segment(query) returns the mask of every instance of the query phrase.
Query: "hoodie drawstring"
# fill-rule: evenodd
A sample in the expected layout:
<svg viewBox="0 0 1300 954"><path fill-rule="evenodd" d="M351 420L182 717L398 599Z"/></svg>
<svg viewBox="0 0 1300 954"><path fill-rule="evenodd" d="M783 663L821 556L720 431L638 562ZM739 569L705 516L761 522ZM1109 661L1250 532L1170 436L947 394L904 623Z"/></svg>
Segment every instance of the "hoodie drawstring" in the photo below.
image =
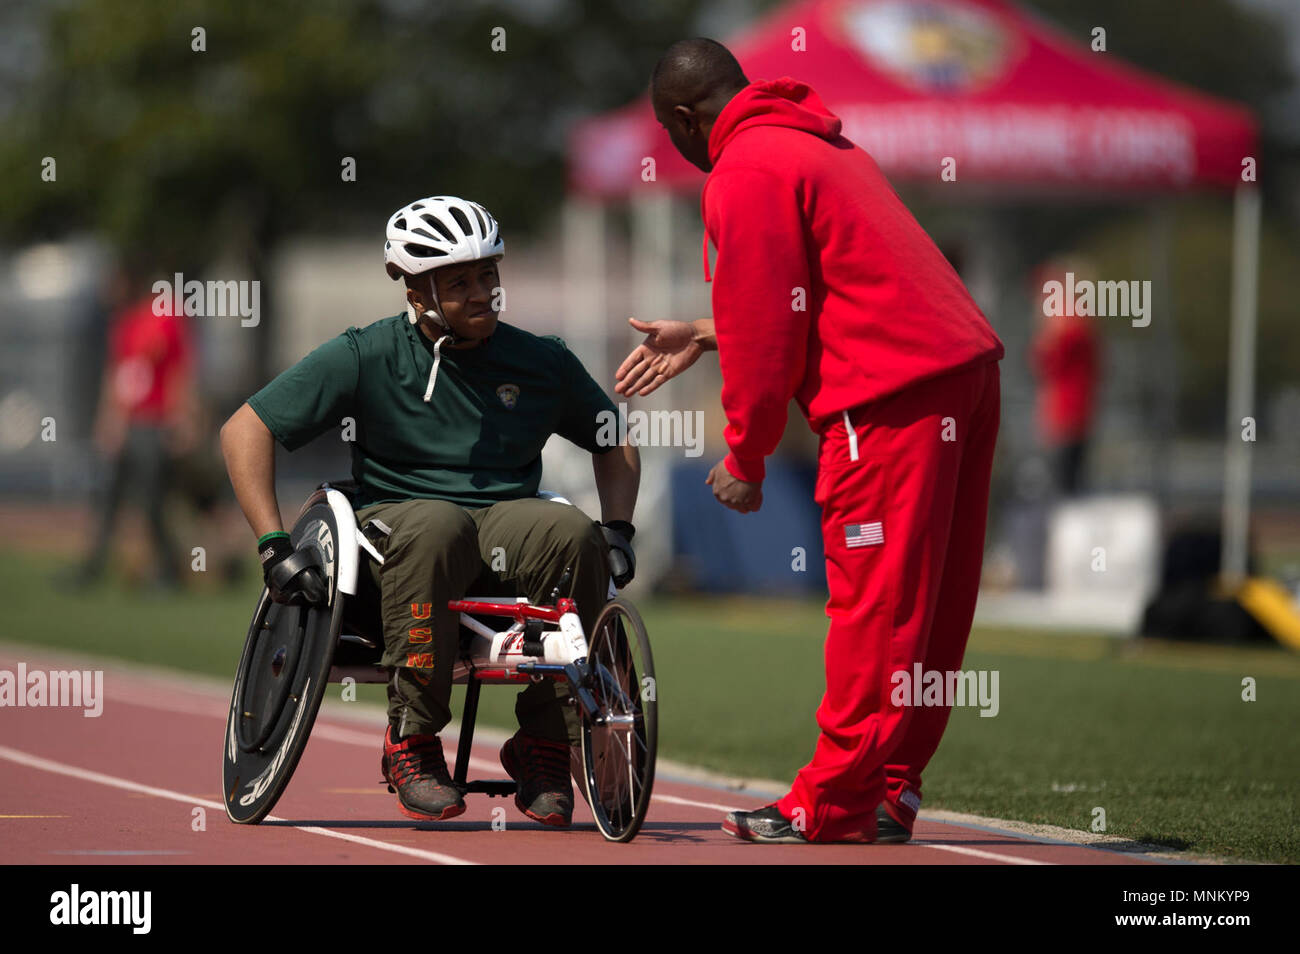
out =
<svg viewBox="0 0 1300 954"><path fill-rule="evenodd" d="M711 279L709 265L709 238L706 230L703 237L703 246L702 250L705 281L710 283Z"/></svg>
<svg viewBox="0 0 1300 954"><path fill-rule="evenodd" d="M423 400L426 403L430 402L434 389L441 356L440 349L443 343L452 338L452 335L447 334L438 338L434 344L434 359Z"/></svg>

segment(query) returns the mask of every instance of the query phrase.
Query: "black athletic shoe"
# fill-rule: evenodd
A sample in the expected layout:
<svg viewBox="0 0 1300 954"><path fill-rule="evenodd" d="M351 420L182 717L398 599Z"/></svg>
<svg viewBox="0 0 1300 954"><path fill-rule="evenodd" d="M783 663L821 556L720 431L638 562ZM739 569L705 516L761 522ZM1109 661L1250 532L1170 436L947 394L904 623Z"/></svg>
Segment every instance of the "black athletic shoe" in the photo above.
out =
<svg viewBox="0 0 1300 954"><path fill-rule="evenodd" d="M523 814L545 825L556 827L567 827L571 824L574 800L569 745L536 738L525 734L520 730L503 745L500 754L501 763L510 777L518 783L515 804Z"/></svg>
<svg viewBox="0 0 1300 954"><path fill-rule="evenodd" d="M889 844L904 843L910 840L912 834L909 829L894 819L888 812L883 803L876 808L877 833L876 844Z"/></svg>
<svg viewBox="0 0 1300 954"><path fill-rule="evenodd" d="M805 844L809 843L802 833L794 829L790 820L786 819L774 803L754 811L734 811L727 814L722 825L723 830L734 837L742 840L760 843L770 843Z"/></svg>
<svg viewBox="0 0 1300 954"><path fill-rule="evenodd" d="M381 770L390 790L398 796L400 810L410 818L428 821L441 821L460 815L467 809L461 791L454 785L447 768L440 739L435 735L414 735L395 741L393 727L386 729Z"/></svg>

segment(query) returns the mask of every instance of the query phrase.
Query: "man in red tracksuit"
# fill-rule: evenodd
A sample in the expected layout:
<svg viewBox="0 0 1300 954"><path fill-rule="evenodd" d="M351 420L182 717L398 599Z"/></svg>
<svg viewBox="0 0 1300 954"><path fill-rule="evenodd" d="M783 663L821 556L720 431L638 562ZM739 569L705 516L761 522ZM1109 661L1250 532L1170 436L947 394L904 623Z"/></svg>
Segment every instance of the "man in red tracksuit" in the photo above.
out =
<svg viewBox="0 0 1300 954"><path fill-rule="evenodd" d="M817 715L820 733L814 754L783 798L760 811L729 813L722 828L737 837L758 842L906 841L920 805L922 771L938 746L950 710L945 704L914 708L891 700L894 672L959 670L971 624L982 560L990 474L998 426L1001 343L949 264L901 202L870 156L840 134L841 123L808 87L789 78L749 83L731 53L712 40L675 43L657 65L651 87L655 113L682 154L708 174L701 201L707 236L717 248L712 321L632 323L650 336L620 366L616 391L647 394L715 346L720 358L728 453L707 478L718 501L742 513L759 510L765 459L778 444L792 397L821 438L815 498L820 503L829 588L825 694Z"/></svg>
<svg viewBox="0 0 1300 954"><path fill-rule="evenodd" d="M1052 455L1059 490L1067 497L1081 493L1084 462L1094 417L1100 365L1099 345L1091 321L1076 316L1073 300L1067 299L1061 314L1044 314L1029 354L1032 367L1039 380L1038 407L1041 435ZM1042 289L1048 281L1066 281L1065 268L1052 263L1037 270L1034 283L1035 299L1041 301Z"/></svg>

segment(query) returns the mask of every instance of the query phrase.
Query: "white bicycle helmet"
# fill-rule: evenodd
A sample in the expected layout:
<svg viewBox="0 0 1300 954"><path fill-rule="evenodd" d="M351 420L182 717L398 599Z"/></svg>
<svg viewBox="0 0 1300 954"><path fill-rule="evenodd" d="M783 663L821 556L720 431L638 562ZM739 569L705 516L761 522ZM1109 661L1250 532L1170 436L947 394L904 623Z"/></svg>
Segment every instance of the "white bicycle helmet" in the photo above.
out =
<svg viewBox="0 0 1300 954"><path fill-rule="evenodd" d="M435 268L503 255L504 249L497 221L478 203L451 196L435 196L413 202L394 213L386 224L385 263L391 277L398 278L400 273L419 274Z"/></svg>

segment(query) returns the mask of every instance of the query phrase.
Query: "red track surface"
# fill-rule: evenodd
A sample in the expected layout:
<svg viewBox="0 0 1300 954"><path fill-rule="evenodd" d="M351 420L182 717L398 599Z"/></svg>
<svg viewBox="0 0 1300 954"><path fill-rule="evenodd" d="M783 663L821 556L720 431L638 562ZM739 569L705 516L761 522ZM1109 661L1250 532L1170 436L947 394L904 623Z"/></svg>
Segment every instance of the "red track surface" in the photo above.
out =
<svg viewBox="0 0 1300 954"><path fill-rule="evenodd" d="M87 719L78 708L0 708L0 862L39 864L204 863L208 864L471 863L524 864L576 863L713 864L1141 864L1149 859L1079 846L1035 841L987 829L920 820L912 842L904 845L764 846L740 843L720 831L721 815L730 808L757 808L771 799L675 778L661 770L647 821L633 844L611 845L600 837L580 796L572 830L547 829L523 817L509 800L471 794L467 813L450 822L425 824L404 819L379 777L383 713L340 705L323 709L303 759L269 820L256 827L231 824L221 806L219 763L228 698L181 675L162 677L113 668L105 673L103 715ZM470 778L503 778L495 745L475 745ZM38 659L22 653L29 669L70 668L68 659ZM0 654L0 668L15 671L19 658L11 650ZM504 809L505 830L492 829L493 809ZM205 809L205 830L193 831L196 807Z"/></svg>

